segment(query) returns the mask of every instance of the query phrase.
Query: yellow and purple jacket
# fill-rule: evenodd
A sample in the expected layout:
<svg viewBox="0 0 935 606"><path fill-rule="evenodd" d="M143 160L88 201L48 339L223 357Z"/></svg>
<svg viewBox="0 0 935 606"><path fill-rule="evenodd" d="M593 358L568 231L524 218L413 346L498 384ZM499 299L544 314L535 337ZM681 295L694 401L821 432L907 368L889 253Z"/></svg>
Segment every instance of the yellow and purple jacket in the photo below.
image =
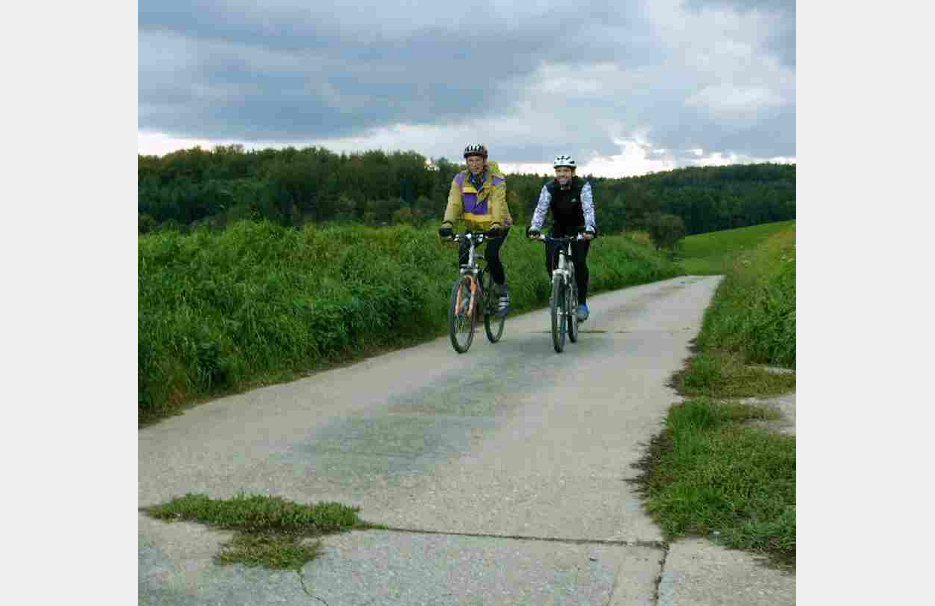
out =
<svg viewBox="0 0 935 606"><path fill-rule="evenodd" d="M513 224L506 200L506 179L496 162L489 162L482 175L484 180L479 189L470 180L468 170L460 171L452 181L443 222L453 224L459 219L463 219L469 229L487 231L494 223L506 227Z"/></svg>

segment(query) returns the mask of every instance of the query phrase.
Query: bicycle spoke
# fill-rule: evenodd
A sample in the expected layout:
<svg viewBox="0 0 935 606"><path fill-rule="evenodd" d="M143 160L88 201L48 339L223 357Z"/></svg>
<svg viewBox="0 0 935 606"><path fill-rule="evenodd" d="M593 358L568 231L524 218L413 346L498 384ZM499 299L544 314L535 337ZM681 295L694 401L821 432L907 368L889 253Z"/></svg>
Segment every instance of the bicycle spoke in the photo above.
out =
<svg viewBox="0 0 935 606"><path fill-rule="evenodd" d="M453 348L460 353L466 352L472 343L475 318L475 314L469 313L471 292L469 278L460 278L452 288L451 301L449 311L449 335Z"/></svg>
<svg viewBox="0 0 935 606"><path fill-rule="evenodd" d="M564 281L561 275L556 274L553 279L553 288L551 306L551 318L553 347L557 353L561 353L563 349L565 337L565 302Z"/></svg>

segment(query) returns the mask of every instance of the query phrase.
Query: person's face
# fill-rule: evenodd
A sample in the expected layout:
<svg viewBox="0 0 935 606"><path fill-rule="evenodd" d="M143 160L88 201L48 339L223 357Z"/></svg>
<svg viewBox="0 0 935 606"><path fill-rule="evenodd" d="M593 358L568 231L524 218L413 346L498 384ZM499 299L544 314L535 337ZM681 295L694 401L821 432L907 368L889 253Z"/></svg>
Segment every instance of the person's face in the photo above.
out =
<svg viewBox="0 0 935 606"><path fill-rule="evenodd" d="M477 175L483 172L484 162L484 158L480 156L473 155L466 158L466 161L468 168L473 175Z"/></svg>
<svg viewBox="0 0 935 606"><path fill-rule="evenodd" d="M561 185L567 184L571 179L573 175L573 169L569 167L556 167L555 172L556 178Z"/></svg>

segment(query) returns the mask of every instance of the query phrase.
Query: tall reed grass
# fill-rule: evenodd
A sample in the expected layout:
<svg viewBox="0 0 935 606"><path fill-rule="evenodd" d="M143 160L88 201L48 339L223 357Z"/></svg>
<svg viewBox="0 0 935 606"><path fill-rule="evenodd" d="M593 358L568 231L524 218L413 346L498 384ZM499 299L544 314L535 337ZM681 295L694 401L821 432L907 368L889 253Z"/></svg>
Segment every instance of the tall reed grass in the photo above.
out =
<svg viewBox="0 0 935 606"><path fill-rule="evenodd" d="M793 225L769 237L748 255L741 255L718 289L713 302L705 317L697 345L703 350L721 350L739 354L748 362L795 368L796 358L796 291L795 287L796 265L795 227Z"/></svg>
<svg viewBox="0 0 935 606"><path fill-rule="evenodd" d="M309 226L299 230L245 220L220 233L204 230L186 234L169 231L139 237L138 276L138 410L141 423L163 416L183 405L207 397L242 390L262 383L283 381L337 362L356 359L384 349L411 345L446 333L448 296L457 271L457 249L441 244L433 228L399 226L377 229L359 225ZM619 236L595 239L590 252L591 293L677 276L677 268L650 249ZM546 305L549 292L542 244L525 241L519 233L511 233L502 250L514 310L519 312Z"/></svg>

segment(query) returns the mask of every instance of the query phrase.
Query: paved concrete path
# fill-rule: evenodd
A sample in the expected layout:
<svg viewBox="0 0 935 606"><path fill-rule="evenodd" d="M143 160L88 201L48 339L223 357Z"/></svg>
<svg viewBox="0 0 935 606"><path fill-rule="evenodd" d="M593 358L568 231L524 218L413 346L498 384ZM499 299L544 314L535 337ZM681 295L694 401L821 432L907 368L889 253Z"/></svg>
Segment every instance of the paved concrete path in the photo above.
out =
<svg viewBox="0 0 935 606"><path fill-rule="evenodd" d="M362 519L392 527L390 531L360 531L325 538L325 553L298 573L215 565L210 559L231 535L188 523L167 524L139 515L139 597L142 604L614 604L655 604L674 595L681 577L665 574L666 546L625 479L677 396L665 385L672 372L680 367L719 279L715 277L682 277L591 297L592 314L578 343L557 355L550 344L547 309L509 318L503 340L492 346L481 330L468 354L456 355L445 338L300 380L210 402L139 432L139 504L146 507L193 491L224 499L240 492L270 494L305 503L329 500L360 506ZM777 603L794 603L794 578L751 565L750 574L765 574L783 588Z"/></svg>

